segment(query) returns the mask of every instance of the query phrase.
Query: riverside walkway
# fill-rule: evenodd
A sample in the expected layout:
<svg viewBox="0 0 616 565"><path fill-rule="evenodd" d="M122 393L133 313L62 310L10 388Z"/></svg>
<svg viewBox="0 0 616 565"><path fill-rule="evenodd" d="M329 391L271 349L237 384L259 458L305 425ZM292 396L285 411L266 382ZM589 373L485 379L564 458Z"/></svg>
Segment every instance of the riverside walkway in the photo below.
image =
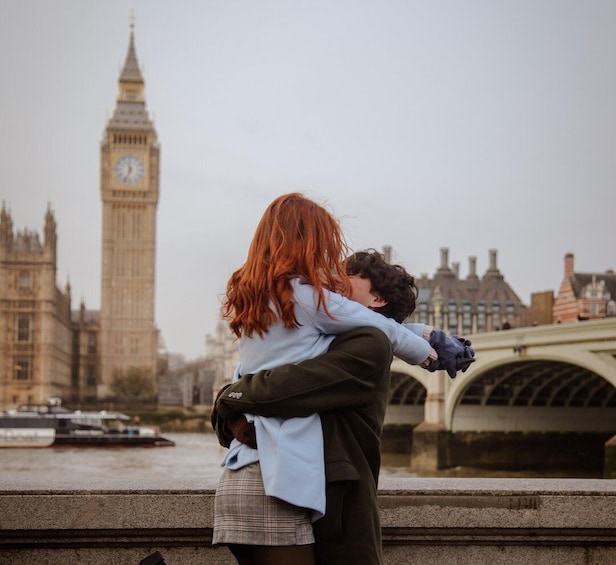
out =
<svg viewBox="0 0 616 565"><path fill-rule="evenodd" d="M380 507L384 540L385 564L526 565L616 565L616 480L587 479L509 479L389 478L380 484ZM164 478L156 485L131 484L112 477L104 482L73 491L68 476L62 485L24 484L17 478L0 486L0 565L136 565L153 551L160 551L169 565L232 565L234 561L227 549L211 547L214 487L194 481L183 485Z"/></svg>

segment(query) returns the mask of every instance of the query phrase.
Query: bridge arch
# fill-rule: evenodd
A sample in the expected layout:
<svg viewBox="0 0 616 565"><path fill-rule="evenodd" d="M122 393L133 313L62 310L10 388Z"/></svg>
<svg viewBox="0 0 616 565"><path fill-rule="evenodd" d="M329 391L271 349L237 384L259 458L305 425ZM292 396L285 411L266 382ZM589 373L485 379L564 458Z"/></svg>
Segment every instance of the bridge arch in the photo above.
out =
<svg viewBox="0 0 616 565"><path fill-rule="evenodd" d="M483 429L480 419L488 418L495 429L514 429L526 431L537 425L537 417L543 412L542 422L548 426L537 431L569 430L574 431L594 431L599 428L613 433L616 428L616 409L608 404L607 408L592 407L592 389L598 387L612 398L612 388L616 388L616 318L574 324L557 324L478 334L471 336L477 359L468 371L447 384L443 422L446 430L470 429L470 421L463 422L464 404L461 400L465 395L476 396L481 384L485 393L494 403L497 395L505 396L505 384L511 388L509 395L500 407L484 401L476 418L477 429ZM535 378L521 377L523 370L531 371ZM585 393L589 399L586 406L574 406L581 403ZM526 406L521 406L524 395L528 397ZM540 371L548 382L544 382L539 376ZM543 397L544 406L536 406ZM559 402L569 406L556 406ZM502 427L496 426L498 419Z"/></svg>
<svg viewBox="0 0 616 565"><path fill-rule="evenodd" d="M427 390L426 371L409 365L398 360L394 360L391 370L390 383L390 389L385 424L408 424L415 425L424 421L424 409Z"/></svg>
<svg viewBox="0 0 616 565"><path fill-rule="evenodd" d="M512 357L504 361L488 363L450 387L446 405L446 427L453 431L473 430L492 431L576 431L610 432L616 429L616 387L613 372L603 376L590 368L602 365L583 355L576 356L575 362L564 355L547 355L536 355L531 358Z"/></svg>

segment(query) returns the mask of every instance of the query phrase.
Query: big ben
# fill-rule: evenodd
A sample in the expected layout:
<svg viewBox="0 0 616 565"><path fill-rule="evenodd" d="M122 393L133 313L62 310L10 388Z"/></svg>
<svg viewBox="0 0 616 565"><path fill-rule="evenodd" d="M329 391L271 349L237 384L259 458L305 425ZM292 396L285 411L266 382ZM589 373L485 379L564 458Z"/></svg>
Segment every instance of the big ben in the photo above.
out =
<svg viewBox="0 0 616 565"><path fill-rule="evenodd" d="M146 109L144 81L137 59L134 41L134 24L131 23L129 45L125 63L119 78L116 106L112 117L108 120L101 145L102 255L102 277L100 323L102 356L101 361L101 376L97 392L99 398L107 396L115 375L120 374L130 367L144 367L152 370L155 375L158 346L158 334L155 324L155 283L156 215L159 196L159 164L160 150L155 129Z"/></svg>

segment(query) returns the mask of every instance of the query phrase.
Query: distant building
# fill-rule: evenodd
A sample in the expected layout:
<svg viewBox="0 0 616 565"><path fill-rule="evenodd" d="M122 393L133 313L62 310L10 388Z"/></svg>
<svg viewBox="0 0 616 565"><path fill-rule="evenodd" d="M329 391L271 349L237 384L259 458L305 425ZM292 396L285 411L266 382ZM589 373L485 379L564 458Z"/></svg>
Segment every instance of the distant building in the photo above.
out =
<svg viewBox="0 0 616 565"><path fill-rule="evenodd" d="M232 381L234 370L239 362L239 352L235 336L231 332L227 324L219 319L214 336L208 335L206 338L206 359L211 362L210 368L214 376L212 388L213 397L215 398L221 388Z"/></svg>
<svg viewBox="0 0 616 565"><path fill-rule="evenodd" d="M82 300L79 311L72 311L72 333L73 337L72 360L72 372L71 395L63 398L78 403L82 403L97 399L97 386L101 368L100 329L99 311L87 310Z"/></svg>
<svg viewBox="0 0 616 565"><path fill-rule="evenodd" d="M526 320L523 325L527 326L544 325L552 324L554 301L554 290L547 290L545 291L531 293L531 303L526 312Z"/></svg>
<svg viewBox="0 0 616 565"><path fill-rule="evenodd" d="M490 261L488 269L481 279L476 272L476 257L469 257L469 272L466 278L460 278L459 263L455 262L450 269L447 248L441 248L441 264L432 279L425 274L415 279L419 293L416 310L410 319L415 322L425 323L453 334L465 335L499 330L508 327L519 327L525 323L525 312L526 308L517 295L505 280L497 266L497 253L495 249L490 250Z"/></svg>
<svg viewBox="0 0 616 565"><path fill-rule="evenodd" d="M14 232L11 215L2 205L0 218L0 405L8 406L29 402L38 402L50 396L69 397L72 387L72 332L70 308L70 287L67 283L64 293L56 286L57 258L56 250L57 244L56 223L50 207L45 216L44 238L42 244L37 233L27 230Z"/></svg>
<svg viewBox="0 0 616 565"><path fill-rule="evenodd" d="M167 371L158 376L158 405L163 406L179 406L187 408L202 405L211 405L214 379L213 360L209 359L200 359L181 366L173 370Z"/></svg>
<svg viewBox="0 0 616 565"><path fill-rule="evenodd" d="M571 252L564 257L564 277L559 289L553 308L553 323L571 323L584 320L599 319L616 316L616 276L613 270L609 270L603 273L576 273L574 269L574 256Z"/></svg>

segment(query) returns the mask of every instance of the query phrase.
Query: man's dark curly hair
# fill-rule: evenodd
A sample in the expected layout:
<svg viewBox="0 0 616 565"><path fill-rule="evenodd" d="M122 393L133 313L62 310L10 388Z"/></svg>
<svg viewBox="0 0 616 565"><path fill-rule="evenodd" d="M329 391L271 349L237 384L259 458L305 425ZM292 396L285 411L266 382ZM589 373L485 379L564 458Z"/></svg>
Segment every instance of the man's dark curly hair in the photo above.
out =
<svg viewBox="0 0 616 565"><path fill-rule="evenodd" d="M371 281L371 292L377 295L388 304L374 310L401 323L414 312L418 293L415 283L415 279L401 266L387 263L383 255L372 248L364 251L359 251L347 258L345 263L347 274L351 276L357 276Z"/></svg>

